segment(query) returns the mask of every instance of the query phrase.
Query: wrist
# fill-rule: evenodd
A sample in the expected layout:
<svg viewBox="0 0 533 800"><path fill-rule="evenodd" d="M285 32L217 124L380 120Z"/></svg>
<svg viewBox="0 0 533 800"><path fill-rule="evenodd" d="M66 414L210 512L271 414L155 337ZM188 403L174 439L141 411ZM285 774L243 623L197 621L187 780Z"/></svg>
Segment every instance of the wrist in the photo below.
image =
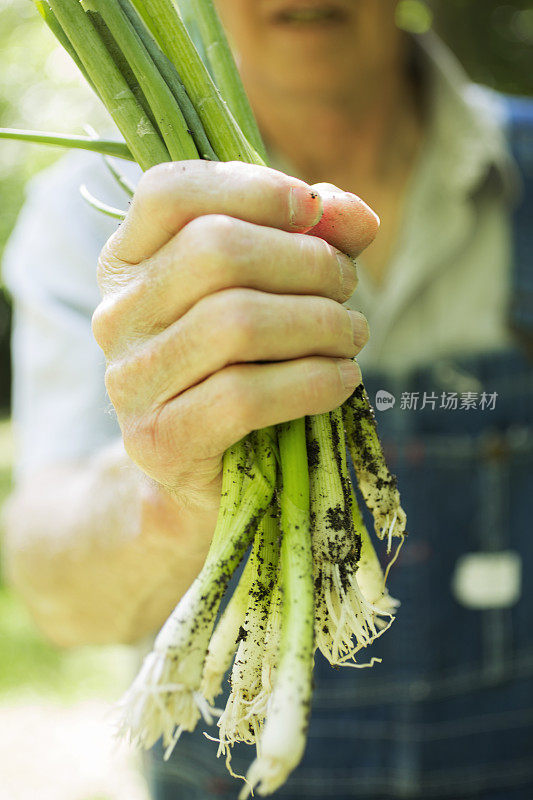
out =
<svg viewBox="0 0 533 800"><path fill-rule="evenodd" d="M178 494L149 477L134 463L126 452L121 438L102 450L97 456L94 471L98 484L93 495L98 498L100 507L109 507L108 503L102 503L103 498L110 490L115 496L118 490L121 495L119 503L115 502L113 506L121 511L120 529L124 538L139 536L146 541L173 543L178 556L202 558L199 568L207 552L216 523L220 501L220 486L213 486L212 492L205 492L202 496Z"/></svg>
<svg viewBox="0 0 533 800"><path fill-rule="evenodd" d="M215 528L220 500L219 492L216 501L194 502L189 498L180 497L143 474L140 478L140 486L142 525L143 535L151 539L156 538L172 539L180 550L186 550L189 555L197 554L205 556Z"/></svg>

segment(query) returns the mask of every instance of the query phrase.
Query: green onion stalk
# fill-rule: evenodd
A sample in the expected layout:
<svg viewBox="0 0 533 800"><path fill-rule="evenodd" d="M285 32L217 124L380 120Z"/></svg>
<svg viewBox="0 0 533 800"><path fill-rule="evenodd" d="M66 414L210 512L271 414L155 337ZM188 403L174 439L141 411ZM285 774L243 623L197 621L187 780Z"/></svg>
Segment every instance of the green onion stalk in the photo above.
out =
<svg viewBox="0 0 533 800"><path fill-rule="evenodd" d="M313 659L318 648L333 665L369 666L354 657L390 627L398 603L388 593L382 568L361 514L348 471L346 449L351 453L360 492L374 519L374 531L390 553L394 537L402 544L406 522L396 483L387 466L366 392L361 385L340 410L254 432L228 449L224 456L221 501L216 527L205 564L160 631L133 684L120 702L122 731L145 748L161 739L168 757L183 731L192 731L201 719L210 726L218 716L218 750L231 770L231 749L237 741L255 745L257 754L246 775L241 799L254 790L267 795L282 785L303 756L311 704ZM86 136L0 129L0 137L98 152L128 199L134 189L116 165L116 158L136 161L144 171L161 162L190 159L241 160L260 165L266 162L265 149L212 0L34 0L37 10L106 107L124 139L103 139L89 128ZM86 201L102 212L121 219L125 213L80 187ZM218 611L232 576L248 551L247 563L222 615ZM230 692L224 711L213 706L231 669ZM204 62L189 33L187 20L198 34Z"/></svg>
<svg viewBox="0 0 533 800"><path fill-rule="evenodd" d="M304 418L280 425L279 444L281 466L280 523L282 532L279 581L282 599L281 614L281 634L278 662L264 726L257 744L257 757L249 768L239 800L244 800L256 787L260 794L270 794L280 787L300 761L304 752L311 704L314 645L314 613L313 564L310 531L310 493Z"/></svg>
<svg viewBox="0 0 533 800"><path fill-rule="evenodd" d="M340 409L330 414L321 414L308 419L308 439L313 445L310 449L312 456L309 464L311 501L313 510L312 531L315 601L315 626L317 647L333 666L342 664L351 659L361 649L371 644L380 633L377 620L384 615L392 621L394 604L385 589L379 561L371 558L367 548L372 546L367 534L365 540L365 560L362 556L364 526L348 475L344 429L342 423L342 415ZM365 595L360 584L366 574L366 582L377 586ZM375 570L372 582L370 566Z"/></svg>
<svg viewBox="0 0 533 800"><path fill-rule="evenodd" d="M256 561L250 554L237 586L228 603L216 627L210 640L202 674L201 693L211 705L223 690L223 680L231 665L239 642L242 638L248 605L250 591L253 583L256 566Z"/></svg>
<svg viewBox="0 0 533 800"><path fill-rule="evenodd" d="M243 557L261 520L272 500L275 486L275 458L270 435L265 431L252 434L249 449L241 442L228 449L224 457L224 465L221 506L213 539L202 571L182 598L157 636L152 650L145 659L138 675L122 701L124 731L128 732L145 747L151 747L161 736L169 756L183 731L193 731L201 715L209 725L213 723L213 711L201 692L202 675L210 638L222 597L233 573ZM246 448L249 458L242 459Z"/></svg>
<svg viewBox="0 0 533 800"><path fill-rule="evenodd" d="M230 678L231 691L224 710L218 721L219 733L219 744L218 755L225 755L230 772L231 747L238 742L253 744L259 740L270 692L265 691L262 679L267 626L271 600L277 580L280 543L279 521L277 517L277 504L273 503L258 527L250 559L253 571L253 579L250 585L245 616L233 641L233 647L238 642Z"/></svg>

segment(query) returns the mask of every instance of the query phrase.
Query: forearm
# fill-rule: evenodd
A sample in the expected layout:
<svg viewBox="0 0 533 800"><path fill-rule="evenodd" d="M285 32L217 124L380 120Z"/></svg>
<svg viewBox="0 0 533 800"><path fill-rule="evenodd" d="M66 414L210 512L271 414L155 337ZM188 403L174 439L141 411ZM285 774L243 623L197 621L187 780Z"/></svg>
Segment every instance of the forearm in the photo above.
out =
<svg viewBox="0 0 533 800"><path fill-rule="evenodd" d="M158 628L200 569L207 551L216 519L216 508L185 508L162 489L148 480L126 455L120 441L81 464L56 466L34 475L15 491L8 502L5 514L4 564L7 576L24 598L42 630L57 643L63 645L134 641Z"/></svg>

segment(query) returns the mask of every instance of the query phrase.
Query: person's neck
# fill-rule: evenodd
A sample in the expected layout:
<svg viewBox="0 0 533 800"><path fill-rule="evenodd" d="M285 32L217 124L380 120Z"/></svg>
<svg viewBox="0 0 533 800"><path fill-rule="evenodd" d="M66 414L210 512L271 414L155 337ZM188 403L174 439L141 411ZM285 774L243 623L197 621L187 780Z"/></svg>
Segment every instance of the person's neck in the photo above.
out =
<svg viewBox="0 0 533 800"><path fill-rule="evenodd" d="M352 91L339 96L323 97L308 93L302 94L273 92L264 84L249 87L260 126L268 146L274 152L278 152L296 168L300 175L311 182L332 181L337 174L347 180L356 180L360 185L393 181L398 170L403 172L409 152L418 140L421 126L416 88L405 69L398 68L380 76L365 76L364 71L356 72Z"/></svg>
<svg viewBox="0 0 533 800"><path fill-rule="evenodd" d="M382 217L382 229L376 241L365 255L365 260L376 283L380 283L394 246L400 224L403 197L422 141L423 125L419 92L416 82L404 62L395 69L389 67L381 74L368 75L363 68L354 71L353 85L341 95L318 96L308 92L298 95L293 92L270 91L266 84L247 85L268 149L287 160L298 176L312 183L327 182L362 196Z"/></svg>

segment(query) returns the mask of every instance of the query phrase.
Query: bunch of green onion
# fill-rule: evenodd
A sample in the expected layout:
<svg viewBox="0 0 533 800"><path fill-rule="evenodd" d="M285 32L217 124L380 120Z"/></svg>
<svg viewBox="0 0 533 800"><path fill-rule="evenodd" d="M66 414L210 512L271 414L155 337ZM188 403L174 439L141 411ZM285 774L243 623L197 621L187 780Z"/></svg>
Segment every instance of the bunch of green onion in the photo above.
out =
<svg viewBox="0 0 533 800"><path fill-rule="evenodd" d="M146 748L162 738L168 756L183 731L192 731L202 717L210 725L218 718L219 755L225 755L230 772L231 747L238 741L256 745L256 756L246 776L242 798L255 788L267 795L283 784L303 755L310 709L314 653L318 648L333 665L366 666L355 661L356 653L367 647L391 625L397 602L388 595L381 566L362 518L348 470L347 449L351 454L359 489L374 518L375 532L391 552L393 536L403 541L406 521L393 475L389 473L377 434L374 417L364 388L360 385L344 406L335 411L254 432L224 453L221 503L217 525L204 567L165 623L131 688L121 702L123 730ZM161 162L198 158L266 163L264 147L212 0L58 0L34 0L39 12L107 108L125 141L99 139L95 134L73 137L24 131L0 130L0 136L87 149L103 154L114 177L128 195L133 191L109 156L134 160L145 170ZM231 576L248 552L247 563L222 615L218 612ZM231 666L230 695L222 713L213 706ZM125 215L84 191L86 199L101 210L119 218ZM198 49L190 39L193 28Z"/></svg>

